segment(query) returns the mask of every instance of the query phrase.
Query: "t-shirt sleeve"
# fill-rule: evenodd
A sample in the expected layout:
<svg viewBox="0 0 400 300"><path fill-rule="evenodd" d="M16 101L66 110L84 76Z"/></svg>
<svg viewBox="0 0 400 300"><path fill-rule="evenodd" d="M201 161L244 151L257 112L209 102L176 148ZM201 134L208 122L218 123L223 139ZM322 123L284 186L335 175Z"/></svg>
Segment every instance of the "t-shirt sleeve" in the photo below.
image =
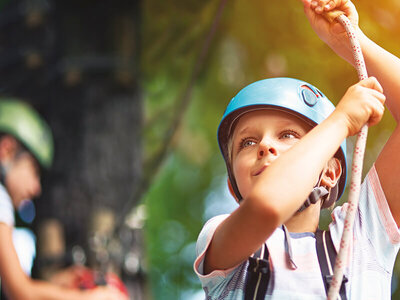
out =
<svg viewBox="0 0 400 300"><path fill-rule="evenodd" d="M234 267L227 270L215 270L209 274L205 275L203 270L204 264L205 254L209 246L216 229L228 216L229 215L219 215L209 220L204 226L202 230L199 235L196 245L196 259L194 263L194 270L196 274L199 278L203 287L207 294L218 294L218 290L219 291L225 290L227 285L235 272L234 272L240 265Z"/></svg>
<svg viewBox="0 0 400 300"><path fill-rule="evenodd" d="M379 179L375 166L374 164L368 173L361 187L359 204L354 227L354 242L359 244L359 248L364 249L368 248L374 250L374 258L386 271L391 273L396 256L400 246L400 232L392 215ZM333 214L333 219L341 223L344 222L347 209L347 203L341 207L336 209Z"/></svg>
<svg viewBox="0 0 400 300"><path fill-rule="evenodd" d="M376 170L375 165L374 164L367 176L366 181L367 181L363 190L365 196L360 198L359 208L361 221L366 224L366 232L369 239L376 249L382 254L381 256L385 265L389 263L392 265L400 246L400 232L391 212Z"/></svg>
<svg viewBox="0 0 400 300"><path fill-rule="evenodd" d="M15 222L14 213L14 209L10 198L6 193L4 190L4 187L0 187L0 222L12 227L14 226Z"/></svg>

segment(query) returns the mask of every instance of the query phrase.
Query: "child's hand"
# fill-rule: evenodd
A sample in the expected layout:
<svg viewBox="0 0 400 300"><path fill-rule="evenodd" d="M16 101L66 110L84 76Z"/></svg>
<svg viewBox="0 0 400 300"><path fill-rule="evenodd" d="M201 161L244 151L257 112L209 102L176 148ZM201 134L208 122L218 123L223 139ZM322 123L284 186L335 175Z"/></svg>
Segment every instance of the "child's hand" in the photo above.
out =
<svg viewBox="0 0 400 300"><path fill-rule="evenodd" d="M342 11L348 17L356 32L356 34L359 30L358 25L358 14L356 8L350 0L302 0L305 13L312 27L319 37L340 56L350 62L352 61L352 52L350 43L344 28L338 21L329 22L323 15L330 11L337 10Z"/></svg>
<svg viewBox="0 0 400 300"><path fill-rule="evenodd" d="M83 271L84 272L89 269L86 269L88 268L81 266L75 265L61 270L55 273L49 278L48 277L48 281L54 284L67 288L76 288L76 284L83 275Z"/></svg>
<svg viewBox="0 0 400 300"><path fill-rule="evenodd" d="M370 77L350 87L345 94L334 111L337 114L343 114L347 122L348 136L352 136L359 132L363 125L368 123L369 127L378 123L382 118L384 111L384 105L386 97L383 93L383 89L375 77Z"/></svg>
<svg viewBox="0 0 400 300"><path fill-rule="evenodd" d="M115 288L111 287L105 286L103 287L98 287L92 290L88 290L83 292L87 295L85 295L85 299L90 300L129 300L128 297Z"/></svg>

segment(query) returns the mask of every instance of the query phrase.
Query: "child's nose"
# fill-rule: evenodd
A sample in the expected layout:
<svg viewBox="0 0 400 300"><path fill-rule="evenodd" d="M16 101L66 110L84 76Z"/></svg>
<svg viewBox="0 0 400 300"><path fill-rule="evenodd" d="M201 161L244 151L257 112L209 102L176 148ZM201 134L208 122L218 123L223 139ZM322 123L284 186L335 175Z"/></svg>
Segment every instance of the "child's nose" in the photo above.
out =
<svg viewBox="0 0 400 300"><path fill-rule="evenodd" d="M258 154L258 158L260 159L271 154L274 155L278 154L276 149L273 145L269 143L261 142L259 145Z"/></svg>

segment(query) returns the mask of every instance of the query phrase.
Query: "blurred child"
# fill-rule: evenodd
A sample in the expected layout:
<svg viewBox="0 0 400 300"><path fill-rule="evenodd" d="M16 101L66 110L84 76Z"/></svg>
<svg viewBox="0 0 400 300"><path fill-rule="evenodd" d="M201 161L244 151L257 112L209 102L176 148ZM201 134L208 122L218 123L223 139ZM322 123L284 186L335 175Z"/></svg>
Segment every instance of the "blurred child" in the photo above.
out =
<svg viewBox="0 0 400 300"><path fill-rule="evenodd" d="M109 300L128 299L114 288L102 287L91 290L83 291L65 288L44 282L33 280L23 272L12 241L12 235L14 224L14 208L18 208L23 200L35 198L41 194L40 173L41 168L47 169L51 166L53 155L53 142L51 132L47 125L35 111L25 103L15 100L0 100L0 107L0 278L6 294L10 299L19 300L36 299L40 300L51 299L62 299L69 300L78 299Z"/></svg>
<svg viewBox="0 0 400 300"><path fill-rule="evenodd" d="M219 216L208 221L201 232L197 244L197 258L193 267L201 281L208 299L318 299L325 299L331 277L325 273L320 253L319 240L325 247L326 263L332 267L331 250L338 250L344 225L346 206L338 207L332 213L333 220L328 233L319 231L318 226L321 209L331 207L340 197L345 187L347 170L345 140L349 136L355 135L366 122L370 126L377 124L383 115L385 98L383 90L388 99L388 107L397 121L400 116L400 60L379 47L365 36L358 27L358 16L353 4L347 0L324 1L303 0L305 12L314 30L336 53L352 63L352 53L346 34L340 24L327 22L321 14L332 9L342 10L350 19L358 35L370 74L374 76L360 82L349 88L335 109L328 99L315 87L303 81L287 78L277 78L258 81L242 89L229 103L218 129L218 142L227 166L230 190L240 205L232 214ZM390 288L393 265L399 248L400 234L397 225L400 221L400 187L398 178L400 174L400 131L396 128L362 184L359 205L344 283L341 289L341 299L390 299ZM253 268L258 272L256 280L252 281ZM327 239L332 241L332 247L327 251Z"/></svg>

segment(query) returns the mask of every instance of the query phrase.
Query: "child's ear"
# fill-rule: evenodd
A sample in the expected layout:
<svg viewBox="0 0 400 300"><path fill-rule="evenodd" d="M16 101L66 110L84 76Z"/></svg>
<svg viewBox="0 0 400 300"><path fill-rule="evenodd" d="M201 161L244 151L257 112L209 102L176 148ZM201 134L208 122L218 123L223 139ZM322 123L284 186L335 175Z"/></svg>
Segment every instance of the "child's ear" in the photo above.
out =
<svg viewBox="0 0 400 300"><path fill-rule="evenodd" d="M239 201L233 189L230 179L228 177L227 181L228 187L231 195L233 196L237 203L239 203Z"/></svg>
<svg viewBox="0 0 400 300"><path fill-rule="evenodd" d="M335 186L340 177L342 173L342 168L339 159L332 157L328 162L323 172L321 180L321 184L322 186L326 186L332 188Z"/></svg>
<svg viewBox="0 0 400 300"><path fill-rule="evenodd" d="M0 140L0 159L1 161L8 160L12 160L14 157L17 151L19 145L18 144L17 140L11 136L7 135L4 135Z"/></svg>

